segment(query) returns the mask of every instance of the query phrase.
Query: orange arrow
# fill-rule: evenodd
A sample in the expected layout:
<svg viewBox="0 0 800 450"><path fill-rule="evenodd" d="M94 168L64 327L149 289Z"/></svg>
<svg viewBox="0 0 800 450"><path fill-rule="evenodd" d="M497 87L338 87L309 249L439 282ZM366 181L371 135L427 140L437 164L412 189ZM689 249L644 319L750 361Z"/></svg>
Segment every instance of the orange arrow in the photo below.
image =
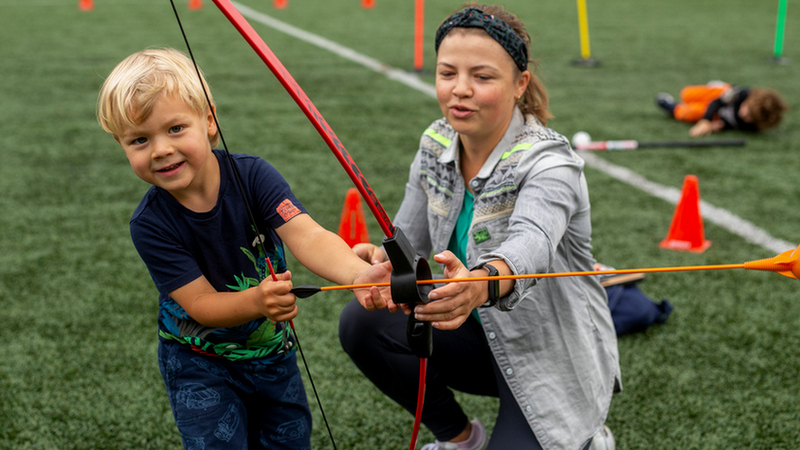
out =
<svg viewBox="0 0 800 450"><path fill-rule="evenodd" d="M737 264L678 266L654 268L626 269L612 270L568 272L533 274L507 275L490 277L448 278L416 281L418 285L460 282L473 282L478 281L565 277L572 276L585 276L612 275L636 273L652 273L715 270L739 269L771 271L790 278L800 279L800 246L792 250L788 250L774 257ZM390 283L377 283L375 284L360 284L316 287L306 285L298 286L291 291L299 297L304 298L321 291L348 290L369 288L373 286L380 287L390 286Z"/></svg>

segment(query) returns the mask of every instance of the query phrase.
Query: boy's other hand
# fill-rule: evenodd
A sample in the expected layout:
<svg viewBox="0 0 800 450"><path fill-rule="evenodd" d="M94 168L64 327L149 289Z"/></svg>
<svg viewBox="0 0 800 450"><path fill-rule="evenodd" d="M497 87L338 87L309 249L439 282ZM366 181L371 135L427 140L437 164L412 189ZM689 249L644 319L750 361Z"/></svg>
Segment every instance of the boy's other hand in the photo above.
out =
<svg viewBox="0 0 800 450"><path fill-rule="evenodd" d="M384 250L374 244L368 243L359 243L354 246L352 250L359 258L373 265L379 264L387 261L387 256Z"/></svg>
<svg viewBox="0 0 800 450"><path fill-rule="evenodd" d="M391 288L388 286L379 288L374 286L368 289L354 289L355 297L364 308L370 311L387 308L392 312L397 312L398 306L392 301L391 294ZM387 261L379 264L372 265L363 271L353 280L353 284L369 284L390 282L392 269L391 262Z"/></svg>

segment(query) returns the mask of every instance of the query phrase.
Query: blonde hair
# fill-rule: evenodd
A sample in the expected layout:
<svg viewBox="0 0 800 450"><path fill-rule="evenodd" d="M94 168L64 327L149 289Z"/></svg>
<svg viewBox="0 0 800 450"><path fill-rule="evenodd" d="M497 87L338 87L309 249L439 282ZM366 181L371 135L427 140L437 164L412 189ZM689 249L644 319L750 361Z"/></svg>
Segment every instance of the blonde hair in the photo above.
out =
<svg viewBox="0 0 800 450"><path fill-rule="evenodd" d="M546 126L548 119L553 118L549 110L549 99L544 85L535 73L537 68L537 63L528 56L528 69L531 75L530 80L522 97L518 100L517 105L524 114L533 114L542 124ZM492 15L501 20L511 27L516 34L523 40L530 52L531 44L531 38L525 27L524 23L514 14L506 10L500 6L492 5L468 4L467 7L471 6L482 10L484 13ZM514 68L518 76L522 74L516 66Z"/></svg>
<svg viewBox="0 0 800 450"><path fill-rule="evenodd" d="M105 81L100 91L97 106L97 120L106 131L118 138L125 129L142 123L149 117L157 100L162 96L175 96L185 102L187 106L198 114L203 115L209 110L209 101L213 106L213 98L207 83L201 71L199 78L194 64L186 55L174 49L165 48L161 49L148 49L131 55L118 64ZM219 132L209 139L213 148L219 144Z"/></svg>

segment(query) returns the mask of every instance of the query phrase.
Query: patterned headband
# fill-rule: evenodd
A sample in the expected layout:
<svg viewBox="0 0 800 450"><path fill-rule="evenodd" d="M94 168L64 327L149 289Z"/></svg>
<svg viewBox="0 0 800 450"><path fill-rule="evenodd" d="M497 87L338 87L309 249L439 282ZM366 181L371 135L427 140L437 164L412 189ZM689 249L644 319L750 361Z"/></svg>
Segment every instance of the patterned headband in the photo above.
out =
<svg viewBox="0 0 800 450"><path fill-rule="evenodd" d="M437 53L442 41L451 30L456 27L467 28L481 28L502 46L512 58L520 71L526 70L528 63L528 51L527 46L520 36L504 21L492 15L487 14L477 8L469 7L454 14L444 21L437 31L435 39L435 49Z"/></svg>

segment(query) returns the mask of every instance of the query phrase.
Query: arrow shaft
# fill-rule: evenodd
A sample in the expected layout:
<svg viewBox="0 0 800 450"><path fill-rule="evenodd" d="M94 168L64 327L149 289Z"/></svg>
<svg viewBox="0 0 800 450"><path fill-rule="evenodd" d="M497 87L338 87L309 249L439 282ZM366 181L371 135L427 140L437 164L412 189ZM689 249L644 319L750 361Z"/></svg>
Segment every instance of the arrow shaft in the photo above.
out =
<svg viewBox="0 0 800 450"><path fill-rule="evenodd" d="M530 274L506 275L490 277L448 278L425 280L418 280L416 284L431 284L461 282L471 282L497 280L531 279L564 277L575 276L592 276L613 275L637 273L656 273L671 272L715 270L741 269L745 268L745 264L742 263L738 264L707 265L691 266L679 266L655 268L626 269L595 271L562 272L552 273ZM373 286L382 287L390 286L390 283L378 283L374 284L364 284L329 286L321 287L321 291L345 290L360 289L369 288Z"/></svg>

